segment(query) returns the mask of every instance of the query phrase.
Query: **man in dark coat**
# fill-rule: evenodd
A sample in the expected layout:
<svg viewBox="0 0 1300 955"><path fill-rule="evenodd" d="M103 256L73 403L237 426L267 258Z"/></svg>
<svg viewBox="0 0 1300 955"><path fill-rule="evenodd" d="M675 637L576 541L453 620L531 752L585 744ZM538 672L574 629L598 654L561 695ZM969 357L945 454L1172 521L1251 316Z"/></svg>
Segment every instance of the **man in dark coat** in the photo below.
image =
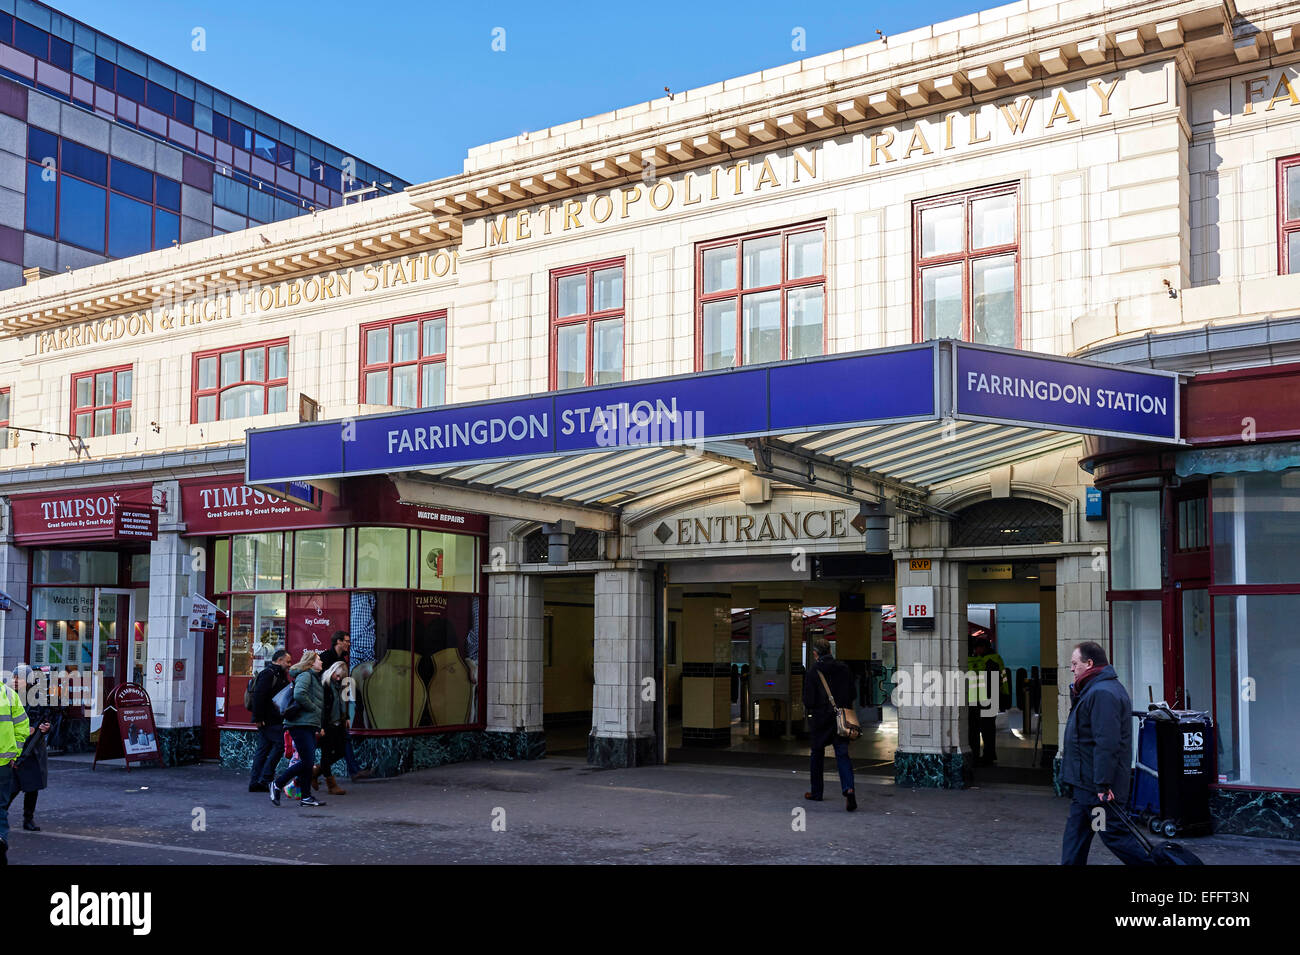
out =
<svg viewBox="0 0 1300 955"><path fill-rule="evenodd" d="M1153 865L1146 851L1113 811L1113 807L1128 800L1132 746L1132 703L1101 646L1091 641L1078 644L1073 650L1070 667L1075 680L1071 686L1072 705L1065 729L1061 778L1073 788L1070 812L1063 839L1062 865L1085 865L1094 831L1099 832L1104 843L1126 865Z"/></svg>
<svg viewBox="0 0 1300 955"><path fill-rule="evenodd" d="M853 676L847 665L832 658L828 639L817 637L810 642L813 661L804 676L802 700L810 718L811 754L810 768L811 790L805 794L805 800L822 801L824 788L823 775L825 746L832 745L847 810L854 811L857 807L852 766L848 753L848 741L837 736L835 706L843 708L852 707L855 699ZM822 676L829 687L835 702L828 699Z"/></svg>
<svg viewBox="0 0 1300 955"><path fill-rule="evenodd" d="M254 678L252 697L252 717L259 735L259 745L252 762L248 792L269 792L269 781L274 778L277 766L284 752L284 731L282 715L274 703L274 696L289 685L288 670L292 661L288 650L282 648L275 650L270 662Z"/></svg>
<svg viewBox="0 0 1300 955"><path fill-rule="evenodd" d="M47 787L48 781L47 752L47 738L57 711L53 708L39 703L45 694L34 692L34 669L26 664L21 664L13 671L14 690L23 702L32 731L24 742L22 750L13 764L13 785L11 793L2 794L10 806L19 793L23 794L23 829L29 831L41 831L33 819L39 791Z"/></svg>

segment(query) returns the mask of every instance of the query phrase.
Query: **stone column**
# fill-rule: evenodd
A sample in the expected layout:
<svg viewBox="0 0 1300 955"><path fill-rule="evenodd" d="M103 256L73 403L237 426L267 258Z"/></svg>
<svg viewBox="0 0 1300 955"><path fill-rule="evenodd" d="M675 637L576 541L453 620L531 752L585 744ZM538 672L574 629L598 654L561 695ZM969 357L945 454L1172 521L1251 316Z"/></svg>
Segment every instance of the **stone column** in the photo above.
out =
<svg viewBox="0 0 1300 955"><path fill-rule="evenodd" d="M1070 708L1069 689L1072 679L1069 665L1073 649L1077 643L1090 640L1109 647L1109 630L1108 609L1105 599L1106 565L1104 556L1074 555L1057 558L1056 611L1056 684L1055 688L1056 734L1050 738L1044 733L1044 744L1055 742L1058 748L1062 742ZM1059 748L1053 759L1053 779L1058 792L1064 794L1059 781ZM1043 686L1043 706L1045 711L1053 705L1052 686ZM1044 667L1052 662L1044 660Z"/></svg>
<svg viewBox="0 0 1300 955"><path fill-rule="evenodd" d="M503 759L538 759L546 753L543 726L543 578L538 574L498 573L488 576L488 633L486 661L487 725L487 757Z"/></svg>
<svg viewBox="0 0 1300 955"><path fill-rule="evenodd" d="M594 584L594 674L592 728L588 741L588 763L612 769L658 763L654 730L654 708L660 692L655 673L655 592L653 572L623 569L596 572Z"/></svg>
<svg viewBox="0 0 1300 955"><path fill-rule="evenodd" d="M963 678L967 665L966 573L963 564L933 558L931 571L910 571L908 560L897 561L897 587L933 586L935 601L935 628L931 631L907 631L902 629L902 601L898 599L896 694L906 693L899 708L898 750L895 757L895 783L917 788L964 788L970 784L972 773L966 733L966 685Z"/></svg>
<svg viewBox="0 0 1300 955"><path fill-rule="evenodd" d="M712 746L725 747L730 745L730 721L731 601L729 593L701 588L685 589L683 596L682 629L683 746Z"/></svg>
<svg viewBox="0 0 1300 955"><path fill-rule="evenodd" d="M190 541L180 535L185 525L176 523L163 524L160 516L159 533L150 550L148 626L145 672L145 688L152 702L163 761L168 766L197 762L201 752L202 695L203 683L202 636L188 630L193 594L203 592L202 564L192 552ZM177 663L184 669L178 680Z"/></svg>

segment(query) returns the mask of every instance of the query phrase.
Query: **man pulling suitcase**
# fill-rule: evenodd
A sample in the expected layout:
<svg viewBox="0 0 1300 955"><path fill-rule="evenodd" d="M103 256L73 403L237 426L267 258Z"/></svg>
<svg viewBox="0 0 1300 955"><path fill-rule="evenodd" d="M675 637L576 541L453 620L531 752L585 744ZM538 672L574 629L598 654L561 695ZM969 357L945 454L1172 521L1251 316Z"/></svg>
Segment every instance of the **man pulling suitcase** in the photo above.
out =
<svg viewBox="0 0 1300 955"><path fill-rule="evenodd" d="M1063 839L1062 865L1085 865L1094 831L1119 859L1129 865L1153 865L1152 858L1116 813L1116 804L1123 804L1128 798L1132 742L1131 700L1101 646L1090 641L1075 645L1070 666L1074 679L1070 689L1072 705L1065 729L1061 778L1074 789Z"/></svg>

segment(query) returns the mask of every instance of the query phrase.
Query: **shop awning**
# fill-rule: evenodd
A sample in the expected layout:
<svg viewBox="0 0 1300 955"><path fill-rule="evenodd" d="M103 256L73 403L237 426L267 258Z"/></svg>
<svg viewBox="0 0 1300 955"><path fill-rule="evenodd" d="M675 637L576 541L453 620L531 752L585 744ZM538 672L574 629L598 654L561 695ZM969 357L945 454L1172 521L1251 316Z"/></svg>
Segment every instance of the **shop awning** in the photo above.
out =
<svg viewBox="0 0 1300 955"><path fill-rule="evenodd" d="M921 509L932 489L968 475L1076 444L1078 434L1098 434L1179 445L1178 375L942 340L914 345L514 398L248 431L246 467L249 485L327 482L354 475L384 473L393 477L402 495L455 507L545 520L576 519L585 526L613 527L619 510L639 499L737 469L777 481L868 502L888 497Z"/></svg>

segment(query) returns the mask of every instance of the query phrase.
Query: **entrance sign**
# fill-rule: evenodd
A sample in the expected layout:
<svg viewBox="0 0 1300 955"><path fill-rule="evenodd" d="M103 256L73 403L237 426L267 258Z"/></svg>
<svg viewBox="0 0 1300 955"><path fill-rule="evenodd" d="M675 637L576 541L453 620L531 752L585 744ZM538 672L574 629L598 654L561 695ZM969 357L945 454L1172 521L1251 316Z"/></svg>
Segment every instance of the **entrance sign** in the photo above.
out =
<svg viewBox="0 0 1300 955"><path fill-rule="evenodd" d="M831 429L955 419L998 422L1017 427L1179 442L1177 375L944 340L921 344L552 393L548 395L387 413L359 418L248 430L245 482L265 488L291 482L596 452L609 449L700 445L707 442Z"/></svg>
<svg viewBox="0 0 1300 955"><path fill-rule="evenodd" d="M144 688L131 682L117 685L108 693L92 768L101 760L124 758L128 771L132 763L156 762L159 766L163 764L157 741L157 733L151 701Z"/></svg>
<svg viewBox="0 0 1300 955"><path fill-rule="evenodd" d="M135 505L119 501L114 511L114 539L121 540L153 541L157 539L158 511L151 505Z"/></svg>

